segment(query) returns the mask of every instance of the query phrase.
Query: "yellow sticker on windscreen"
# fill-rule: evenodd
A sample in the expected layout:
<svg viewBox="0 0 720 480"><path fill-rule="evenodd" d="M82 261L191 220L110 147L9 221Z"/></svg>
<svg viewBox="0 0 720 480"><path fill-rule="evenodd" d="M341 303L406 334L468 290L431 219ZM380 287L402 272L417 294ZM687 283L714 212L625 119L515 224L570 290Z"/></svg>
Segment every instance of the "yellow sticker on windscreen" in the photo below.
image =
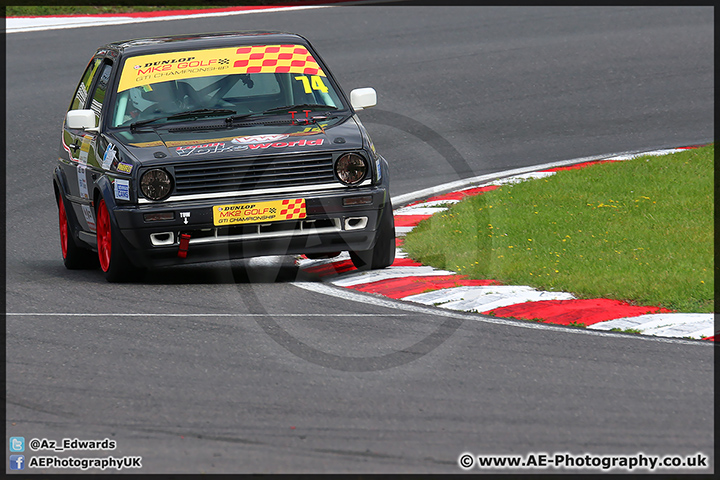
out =
<svg viewBox="0 0 720 480"><path fill-rule="evenodd" d="M215 226L225 226L243 224L271 222L306 218L306 207L305 200L301 198L299 199L292 199L261 202L250 202L241 204L219 205L213 207L213 218Z"/></svg>
<svg viewBox="0 0 720 480"><path fill-rule="evenodd" d="M316 77L315 84L325 86L321 78L326 76L316 61L303 45L259 45L152 54L130 57L125 61L118 87L118 93L134 87L146 87L152 84L166 81L229 74L282 73L310 75Z"/></svg>

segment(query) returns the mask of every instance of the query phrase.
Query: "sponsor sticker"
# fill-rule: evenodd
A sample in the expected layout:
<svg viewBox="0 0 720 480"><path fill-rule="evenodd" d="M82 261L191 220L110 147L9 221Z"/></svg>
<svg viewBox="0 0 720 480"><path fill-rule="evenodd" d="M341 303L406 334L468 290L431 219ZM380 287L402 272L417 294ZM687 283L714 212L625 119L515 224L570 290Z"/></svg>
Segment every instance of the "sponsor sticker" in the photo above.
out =
<svg viewBox="0 0 720 480"><path fill-rule="evenodd" d="M77 173L79 192L79 196L84 199L88 199L89 197L88 186L87 181L86 168L85 164L77 164Z"/></svg>
<svg viewBox="0 0 720 480"><path fill-rule="evenodd" d="M116 199L126 200L129 201L130 199L129 185L129 181L127 180L116 179L114 182L114 195Z"/></svg>
<svg viewBox="0 0 720 480"><path fill-rule="evenodd" d="M306 207L305 200L301 198L261 202L251 202L239 204L223 205L213 206L213 218L215 226L225 226L241 224L262 223L306 218Z"/></svg>
<svg viewBox="0 0 720 480"><path fill-rule="evenodd" d="M225 153L246 150L248 147L244 145L229 145L224 142L215 142L213 143L209 143L198 145L194 145L180 146L176 147L175 153L179 156L199 155L203 155L217 153Z"/></svg>
<svg viewBox="0 0 720 480"><path fill-rule="evenodd" d="M309 75L317 89L321 89L324 84L321 78L326 76L315 60L303 45L264 45L222 48L143 55L129 58L124 65L118 87L118 93L134 87L145 87L158 82L223 74L286 73Z"/></svg>
<svg viewBox="0 0 720 480"><path fill-rule="evenodd" d="M107 147L105 152L103 156L102 169L109 170L115 158L116 154L115 147L113 144L109 144Z"/></svg>
<svg viewBox="0 0 720 480"><path fill-rule="evenodd" d="M228 143L237 138L245 138L232 136L233 137L227 137L208 139L200 139L176 141L168 141L164 143L158 141L146 142L130 143L131 146L141 148L156 147L164 145L171 148L182 147L207 148L216 147L229 147ZM319 124L323 126L313 126L307 127L302 131L287 134L288 137L300 137L316 135L323 133L323 128L327 127L327 124ZM240 144L236 143L236 150Z"/></svg>
<svg viewBox="0 0 720 480"><path fill-rule="evenodd" d="M117 171L129 174L131 173L133 168L133 164L123 163L119 163L117 166Z"/></svg>
<svg viewBox="0 0 720 480"><path fill-rule="evenodd" d="M268 135L257 135L238 137L233 139L231 143L242 144L254 144L266 142L276 142L284 139L288 137L288 135L282 134L270 134Z"/></svg>
<svg viewBox="0 0 720 480"><path fill-rule="evenodd" d="M303 147L308 146L321 146L324 142L324 138L318 138L313 140L303 139L299 140L287 141L272 141L247 143L248 150L259 150L271 148Z"/></svg>
<svg viewBox="0 0 720 480"><path fill-rule="evenodd" d="M82 209L84 217L91 231L92 231L96 230L96 226L94 218L94 216L92 208L88 205L82 205Z"/></svg>
<svg viewBox="0 0 720 480"><path fill-rule="evenodd" d="M324 142L324 138L283 141L291 137L297 137L291 134L289 135L259 135L233 138L229 143L223 142L205 143L207 144L180 146L176 147L175 152L178 156L203 155L217 153L221 153L236 152L246 150L258 150L294 147L322 146Z"/></svg>
<svg viewBox="0 0 720 480"><path fill-rule="evenodd" d="M87 164L88 157L92 139L93 137L90 135L84 135L83 138L80 150L78 161L82 164Z"/></svg>

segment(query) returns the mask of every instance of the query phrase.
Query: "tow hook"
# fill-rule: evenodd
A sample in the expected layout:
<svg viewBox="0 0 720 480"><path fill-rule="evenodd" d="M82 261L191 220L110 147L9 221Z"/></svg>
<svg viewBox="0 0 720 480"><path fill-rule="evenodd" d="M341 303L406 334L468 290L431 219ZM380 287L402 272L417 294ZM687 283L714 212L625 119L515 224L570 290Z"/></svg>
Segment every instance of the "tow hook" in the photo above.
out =
<svg viewBox="0 0 720 480"><path fill-rule="evenodd" d="M181 234L179 244L178 257L182 258L186 258L187 256L190 238L192 236L188 234Z"/></svg>

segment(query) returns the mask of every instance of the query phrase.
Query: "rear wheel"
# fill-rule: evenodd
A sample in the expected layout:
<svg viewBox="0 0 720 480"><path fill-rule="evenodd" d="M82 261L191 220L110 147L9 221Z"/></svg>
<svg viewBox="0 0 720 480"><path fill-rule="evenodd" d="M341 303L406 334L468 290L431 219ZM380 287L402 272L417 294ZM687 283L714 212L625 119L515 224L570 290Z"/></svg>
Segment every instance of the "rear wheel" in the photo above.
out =
<svg viewBox="0 0 720 480"><path fill-rule="evenodd" d="M350 252L350 256L354 265L358 270L381 269L390 266L394 262L396 249L395 242L395 232L392 205L388 200L383 211L377 234L378 237L374 248L364 251Z"/></svg>
<svg viewBox="0 0 720 480"><path fill-rule="evenodd" d="M98 205L97 214L97 238L98 258L101 268L108 282L121 282L129 280L138 273L137 269L133 266L119 242L116 228L112 224L108 210L105 201L101 199Z"/></svg>
<svg viewBox="0 0 720 480"><path fill-rule="evenodd" d="M97 267L97 260L91 251L77 246L70 231L67 215L62 197L58 197L59 227L61 250L64 264L66 268L71 270L80 269L87 269Z"/></svg>

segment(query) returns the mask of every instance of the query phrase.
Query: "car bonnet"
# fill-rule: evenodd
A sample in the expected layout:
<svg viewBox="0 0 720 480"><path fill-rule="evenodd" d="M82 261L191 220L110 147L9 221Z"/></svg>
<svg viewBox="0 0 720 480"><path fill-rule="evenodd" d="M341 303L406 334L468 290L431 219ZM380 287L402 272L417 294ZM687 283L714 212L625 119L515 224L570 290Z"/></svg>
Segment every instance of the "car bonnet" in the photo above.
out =
<svg viewBox="0 0 720 480"><path fill-rule="evenodd" d="M356 150L363 147L363 135L354 118L351 117L341 123L326 127L322 124L257 126L210 130L175 127L150 128L146 127L136 131L126 130L115 132L111 135L113 142L123 144L130 155L143 164L161 163L166 164L170 161L253 157L269 155L281 155L327 151Z"/></svg>

